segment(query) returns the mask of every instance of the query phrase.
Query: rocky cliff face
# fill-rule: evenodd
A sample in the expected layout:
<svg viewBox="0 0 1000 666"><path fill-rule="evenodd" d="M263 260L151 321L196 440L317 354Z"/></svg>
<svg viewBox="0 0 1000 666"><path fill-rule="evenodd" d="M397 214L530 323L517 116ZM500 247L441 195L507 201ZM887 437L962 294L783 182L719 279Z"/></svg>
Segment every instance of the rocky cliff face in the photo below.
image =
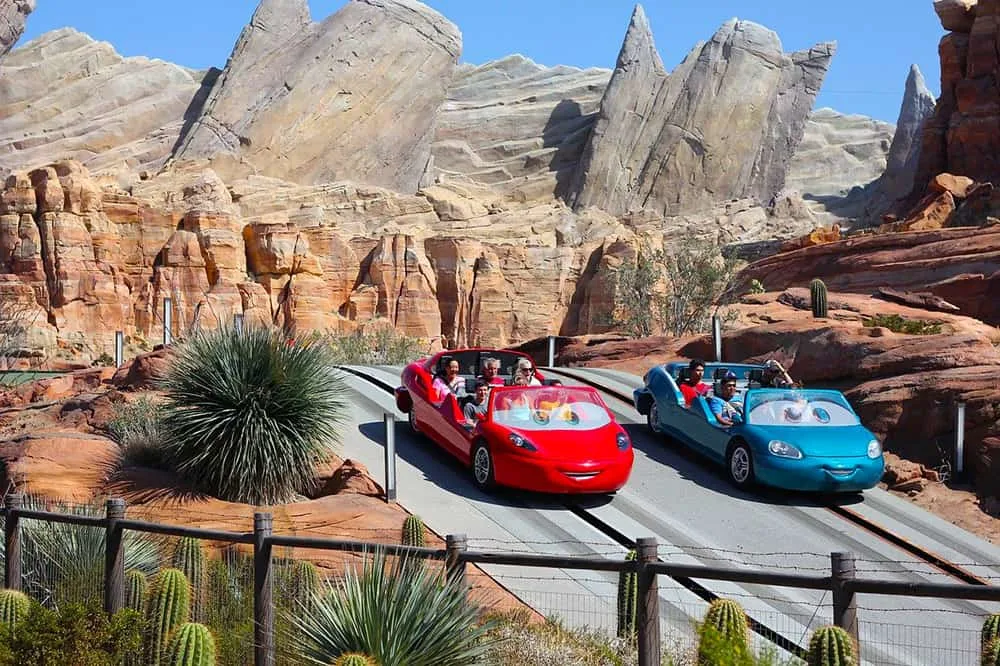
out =
<svg viewBox="0 0 1000 666"><path fill-rule="evenodd" d="M719 200L749 198L768 203L783 186L790 158L803 133L808 114L836 47L830 42L799 53L784 55L777 35L757 24L735 20L725 23L707 44L697 46L674 72L668 75L658 54L642 8L637 6L569 196L575 208L595 206L617 216L644 209L666 216L707 208Z"/></svg>
<svg viewBox="0 0 1000 666"><path fill-rule="evenodd" d="M461 50L461 36L456 27L434 11L414 0L353 0L319 25L311 21L306 0L263 0L237 43L202 113L176 153L177 159L207 159L225 180L255 174L280 177L307 185L346 179L409 193L415 192L429 159L435 117L443 101Z"/></svg>
<svg viewBox="0 0 1000 666"><path fill-rule="evenodd" d="M18 40L23 32L27 16L35 9L35 0L1 0L0 5L0 57L4 56Z"/></svg>

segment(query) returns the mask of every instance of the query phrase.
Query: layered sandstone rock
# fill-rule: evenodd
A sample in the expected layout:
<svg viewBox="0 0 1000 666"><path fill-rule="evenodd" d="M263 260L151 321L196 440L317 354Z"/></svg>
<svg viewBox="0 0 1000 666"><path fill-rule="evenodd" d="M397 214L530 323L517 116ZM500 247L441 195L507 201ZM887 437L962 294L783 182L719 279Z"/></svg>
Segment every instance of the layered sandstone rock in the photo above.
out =
<svg viewBox="0 0 1000 666"><path fill-rule="evenodd" d="M345 179L414 193L429 159L434 120L443 101L461 50L461 37L456 27L434 11L415 0L353 0L320 24L312 22L306 0L262 0L238 41L201 114L175 155L180 159L208 159L225 180L256 173L311 185Z"/></svg>
<svg viewBox="0 0 1000 666"><path fill-rule="evenodd" d="M569 195L576 209L594 205L618 216L644 208L665 215L702 209L724 199L752 198L767 204L783 186L790 158L802 136L809 111L836 48L832 43L819 44L811 49L786 56L776 34L756 24L735 19L724 24L707 44L697 46L672 74L666 73L641 6L636 6L615 69L601 103L600 110Z"/></svg>
<svg viewBox="0 0 1000 666"><path fill-rule="evenodd" d="M214 74L199 73L159 60L142 57L123 58L107 42L99 42L68 27L49 32L15 50L0 61L0 177L16 170L35 168L54 159L74 158L93 170L134 171L159 169L174 148L186 120L196 111Z"/></svg>
<svg viewBox="0 0 1000 666"><path fill-rule="evenodd" d="M0 4L0 57L4 56L13 46L17 42L24 30L26 18L35 9L35 0L3 0Z"/></svg>

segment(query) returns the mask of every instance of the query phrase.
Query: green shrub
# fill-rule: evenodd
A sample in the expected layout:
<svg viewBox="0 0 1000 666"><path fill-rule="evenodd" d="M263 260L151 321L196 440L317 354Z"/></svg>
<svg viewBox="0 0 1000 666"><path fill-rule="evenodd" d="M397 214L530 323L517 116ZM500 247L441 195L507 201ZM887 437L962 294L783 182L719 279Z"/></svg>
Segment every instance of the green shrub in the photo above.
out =
<svg viewBox="0 0 1000 666"><path fill-rule="evenodd" d="M379 664L406 664L410 666L456 666L474 663L488 650L493 640L489 635L493 621L478 622L479 609L469 602L465 585L444 578L443 570L408 566L405 557L395 559L390 567L383 551L377 548L372 558L366 560L362 573L349 567L335 589L327 585L318 595L314 612L310 614L294 614L287 618L294 629L278 641L292 654L300 655L308 663L329 664L346 652L358 652L369 655Z"/></svg>
<svg viewBox="0 0 1000 666"><path fill-rule="evenodd" d="M766 292L765 288L761 281L755 278L750 281L749 288L748 294L761 294Z"/></svg>
<svg viewBox="0 0 1000 666"><path fill-rule="evenodd" d="M141 647L142 617L131 609L122 610L109 618L98 604L66 604L56 611L45 608L33 601L26 616L13 632L5 631L0 638L3 648L0 652L0 666L30 665L35 666L117 666L128 656L138 653Z"/></svg>
<svg viewBox="0 0 1000 666"><path fill-rule="evenodd" d="M222 500L260 505L286 502L314 487L317 467L327 461L340 439L340 427L347 413L346 390L327 347L316 343L290 343L279 330L245 327L239 331L228 328L197 333L177 348L163 382L167 410L163 419L165 450L171 467L182 477L201 490Z"/></svg>
<svg viewBox="0 0 1000 666"><path fill-rule="evenodd" d="M886 315L882 314L876 314L871 317L863 319L863 326L868 327L881 327L886 328L894 332L912 335L935 335L941 333L941 323L921 320L907 319L897 314Z"/></svg>
<svg viewBox="0 0 1000 666"><path fill-rule="evenodd" d="M112 418L107 425L109 436L120 446L123 464L156 468L164 468L161 431L162 406L147 396L143 396L134 401L115 404Z"/></svg>
<svg viewBox="0 0 1000 666"><path fill-rule="evenodd" d="M318 334L312 338L330 348L335 363L342 365L404 365L422 356L426 350L426 344L422 344L420 340L397 332L390 324L375 327L374 332L366 333L359 331L347 334L328 332L324 334Z"/></svg>

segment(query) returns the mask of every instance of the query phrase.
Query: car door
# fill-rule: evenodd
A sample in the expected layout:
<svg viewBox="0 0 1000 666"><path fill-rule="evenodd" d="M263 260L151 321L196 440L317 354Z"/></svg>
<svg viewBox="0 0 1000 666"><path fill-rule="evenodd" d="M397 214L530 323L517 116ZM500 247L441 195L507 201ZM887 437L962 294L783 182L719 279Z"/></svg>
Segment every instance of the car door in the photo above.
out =
<svg viewBox="0 0 1000 666"><path fill-rule="evenodd" d="M707 399L699 397L693 401L689 408L683 410L684 415L678 415L680 427L683 431L685 440L688 445L719 462L724 462L729 441L731 437L730 429L724 427L716 420L709 407Z"/></svg>
<svg viewBox="0 0 1000 666"><path fill-rule="evenodd" d="M438 431L443 444L462 461L469 461L471 453L472 432L464 427L464 418L461 407L453 393L448 395L437 410L438 416Z"/></svg>

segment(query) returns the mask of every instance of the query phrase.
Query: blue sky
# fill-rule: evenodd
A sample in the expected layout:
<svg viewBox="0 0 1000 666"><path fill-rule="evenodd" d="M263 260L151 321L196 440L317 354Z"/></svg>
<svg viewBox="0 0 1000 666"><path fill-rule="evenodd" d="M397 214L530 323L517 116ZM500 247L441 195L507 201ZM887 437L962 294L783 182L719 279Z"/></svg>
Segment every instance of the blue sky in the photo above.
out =
<svg viewBox="0 0 1000 666"><path fill-rule="evenodd" d="M816 105L895 122L909 64L918 63L934 95L939 93L938 41L944 34L930 0L840 0L836 2L811 2L800 0L649 0L643 4L667 69L673 69L698 40L708 39L721 23L733 17L756 21L778 32L786 51L802 49L818 41L837 40L839 49ZM479 63L519 52L542 64L613 67L635 1L630 0L424 0L459 26L463 34L463 62ZM40 0L20 43L56 28L70 26L110 43L124 56L147 55L195 68L223 67L237 37L258 3L254 0L172 0L168 2L125 0ZM318 21L343 6L344 0L309 0L314 19Z"/></svg>

